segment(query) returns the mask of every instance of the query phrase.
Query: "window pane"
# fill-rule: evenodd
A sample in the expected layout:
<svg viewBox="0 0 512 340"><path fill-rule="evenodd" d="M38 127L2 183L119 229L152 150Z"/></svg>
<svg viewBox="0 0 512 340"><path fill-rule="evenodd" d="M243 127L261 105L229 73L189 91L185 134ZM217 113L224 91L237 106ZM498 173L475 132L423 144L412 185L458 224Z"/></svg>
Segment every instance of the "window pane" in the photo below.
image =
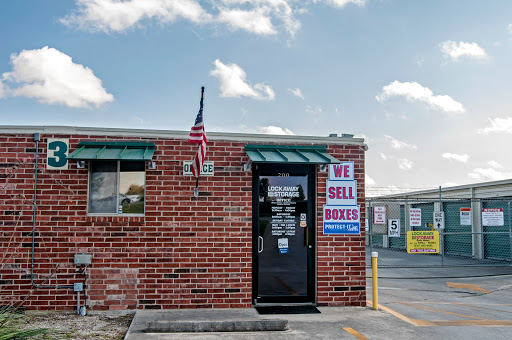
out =
<svg viewBox="0 0 512 340"><path fill-rule="evenodd" d="M120 166L120 171L123 172L131 172L135 171L138 172L144 172L145 170L145 162L139 161L121 161Z"/></svg>
<svg viewBox="0 0 512 340"><path fill-rule="evenodd" d="M145 162L121 162L120 182L119 191L119 199L120 211L124 214L128 213L135 214L144 214L145 177Z"/></svg>
<svg viewBox="0 0 512 340"><path fill-rule="evenodd" d="M111 214L116 213L117 201L117 161L107 161L97 162L93 161L91 164L91 172L89 196L89 213L106 213Z"/></svg>

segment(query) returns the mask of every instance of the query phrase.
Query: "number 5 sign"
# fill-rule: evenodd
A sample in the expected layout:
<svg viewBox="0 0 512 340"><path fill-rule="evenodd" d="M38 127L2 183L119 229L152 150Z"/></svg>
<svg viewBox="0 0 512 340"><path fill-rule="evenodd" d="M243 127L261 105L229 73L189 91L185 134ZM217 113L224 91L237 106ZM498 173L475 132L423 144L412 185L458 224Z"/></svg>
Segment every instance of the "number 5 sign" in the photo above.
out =
<svg viewBox="0 0 512 340"><path fill-rule="evenodd" d="M69 141L68 139L48 139L47 148L47 169L68 169L68 162L67 160Z"/></svg>
<svg viewBox="0 0 512 340"><path fill-rule="evenodd" d="M388 237L400 237L400 220L398 219L389 219L388 222Z"/></svg>

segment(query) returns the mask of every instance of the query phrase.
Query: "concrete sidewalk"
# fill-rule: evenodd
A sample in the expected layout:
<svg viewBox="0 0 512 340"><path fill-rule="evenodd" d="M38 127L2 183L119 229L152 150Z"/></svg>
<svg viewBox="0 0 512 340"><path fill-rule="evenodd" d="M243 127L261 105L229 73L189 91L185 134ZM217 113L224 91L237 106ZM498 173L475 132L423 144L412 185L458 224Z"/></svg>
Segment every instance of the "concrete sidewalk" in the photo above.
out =
<svg viewBox="0 0 512 340"><path fill-rule="evenodd" d="M255 309L225 309L203 310L176 310L154 311L149 310L137 311L135 317L125 338L126 340L155 339L242 339L246 340L257 339L365 339L433 339L426 333L418 334L418 328L384 311L376 311L368 307L319 307L321 314L297 314L259 315ZM283 331L226 332L180 333L151 333L145 331L147 323L159 320L182 322L186 321L199 323L211 321L252 322L260 322L266 320L288 320L288 328Z"/></svg>
<svg viewBox="0 0 512 340"><path fill-rule="evenodd" d="M427 340L448 338L453 339L476 339L491 338L495 340L510 339L510 331L512 327L512 287L511 283L512 267L455 267L433 268L379 268L379 303L382 309L376 311L369 307L318 307L320 314L297 314L259 315L255 309L247 309L143 310L137 311L134 319L125 339L129 340L206 339L224 339L257 340L274 339L282 340L295 339L301 340L312 339L409 339ZM145 331L146 324L151 321L180 322L187 327L197 323L208 328L207 322L223 322L233 329L240 329L231 325L244 323L252 327L266 320L287 320L287 328L283 331L174 333L153 333ZM367 282L367 298L372 299L372 284L370 276Z"/></svg>

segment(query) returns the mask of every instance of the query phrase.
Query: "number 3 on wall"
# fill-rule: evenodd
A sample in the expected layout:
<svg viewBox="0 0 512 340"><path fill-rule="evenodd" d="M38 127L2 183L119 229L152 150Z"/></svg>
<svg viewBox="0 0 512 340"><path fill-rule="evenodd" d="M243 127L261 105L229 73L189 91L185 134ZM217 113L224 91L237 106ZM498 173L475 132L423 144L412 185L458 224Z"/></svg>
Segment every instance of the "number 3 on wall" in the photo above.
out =
<svg viewBox="0 0 512 340"><path fill-rule="evenodd" d="M47 169L68 169L68 162L67 160L69 141L68 139L48 139L47 148Z"/></svg>

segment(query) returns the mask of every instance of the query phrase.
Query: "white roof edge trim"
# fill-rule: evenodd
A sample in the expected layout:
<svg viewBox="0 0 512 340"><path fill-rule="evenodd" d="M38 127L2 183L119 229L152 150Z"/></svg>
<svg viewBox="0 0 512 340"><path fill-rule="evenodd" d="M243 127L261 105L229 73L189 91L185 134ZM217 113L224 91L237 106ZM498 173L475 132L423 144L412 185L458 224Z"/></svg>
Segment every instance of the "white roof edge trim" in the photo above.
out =
<svg viewBox="0 0 512 340"><path fill-rule="evenodd" d="M189 135L189 131L164 130L117 128L85 127L63 126L36 126L4 125L0 127L0 133L6 133L10 134L19 133L29 134L31 133L52 134L102 135L117 136L152 137L187 139ZM252 141L267 142L278 142L312 143L356 145L365 146L363 138L332 137L288 135L253 134L245 133L211 132L206 131L208 140L220 140L248 142Z"/></svg>
<svg viewBox="0 0 512 340"><path fill-rule="evenodd" d="M512 185L512 179L504 179L506 180L501 180L469 184L450 187L441 187L441 193L446 192L460 191L473 189L478 190L491 187L497 186L508 185ZM423 195L428 195L430 194L439 196L439 188L436 189L432 189L419 191L414 191L394 194L378 196L373 196L368 198L398 198Z"/></svg>

